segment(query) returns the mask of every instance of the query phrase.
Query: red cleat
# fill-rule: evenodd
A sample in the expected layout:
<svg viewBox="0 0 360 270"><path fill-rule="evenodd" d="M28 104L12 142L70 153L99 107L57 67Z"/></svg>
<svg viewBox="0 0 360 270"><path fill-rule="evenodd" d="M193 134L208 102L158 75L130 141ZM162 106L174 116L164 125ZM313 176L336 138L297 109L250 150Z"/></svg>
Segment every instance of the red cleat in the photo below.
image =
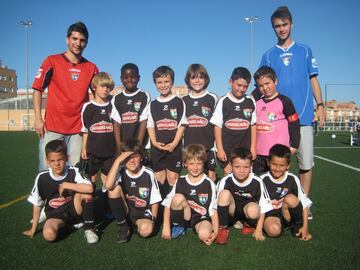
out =
<svg viewBox="0 0 360 270"><path fill-rule="evenodd" d="M251 227L246 224L244 224L243 229L242 227L241 233L247 235L252 235L254 233L255 229L256 228Z"/></svg>
<svg viewBox="0 0 360 270"><path fill-rule="evenodd" d="M216 243L219 245L224 245L228 243L229 235L229 229L227 227L221 226L220 225L216 240Z"/></svg>

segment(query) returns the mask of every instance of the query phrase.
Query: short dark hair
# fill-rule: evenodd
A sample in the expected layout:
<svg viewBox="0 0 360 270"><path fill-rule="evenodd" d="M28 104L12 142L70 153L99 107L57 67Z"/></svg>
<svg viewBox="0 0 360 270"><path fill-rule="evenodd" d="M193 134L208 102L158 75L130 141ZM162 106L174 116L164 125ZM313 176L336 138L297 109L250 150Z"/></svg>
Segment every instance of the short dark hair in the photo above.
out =
<svg viewBox="0 0 360 270"><path fill-rule="evenodd" d="M131 138L127 140L121 144L120 149L121 152L126 152L130 151L135 153L133 154L140 154L141 157L144 157L145 151L143 146L140 141L136 139Z"/></svg>
<svg viewBox="0 0 360 270"><path fill-rule="evenodd" d="M133 63L128 63L124 64L121 68L121 74L122 74L127 70L133 70L139 77L139 69L137 65Z"/></svg>
<svg viewBox="0 0 360 270"><path fill-rule="evenodd" d="M89 34L86 26L83 22L79 21L71 25L70 26L67 31L67 37L70 37L73 31L74 32L78 32L84 35L87 41L89 37Z"/></svg>
<svg viewBox="0 0 360 270"><path fill-rule="evenodd" d="M251 78L251 74L249 70L247 68L243 67L238 67L234 69L231 75L231 80L234 81L239 79L243 79L249 84L250 84Z"/></svg>
<svg viewBox="0 0 360 270"><path fill-rule="evenodd" d="M166 65L162 66L161 66L156 69L155 70L153 73L153 79L154 83L156 82L156 78L159 78L166 77L168 74L171 78L173 83L175 79L175 74L173 70L168 66L164 66Z"/></svg>
<svg viewBox="0 0 360 270"><path fill-rule="evenodd" d="M49 154L50 153L63 153L66 157L67 155L67 146L64 140L56 139L58 140L53 140L47 143L45 147L45 152L47 158Z"/></svg>
<svg viewBox="0 0 360 270"><path fill-rule="evenodd" d="M261 66L254 74L254 78L255 82L263 77L270 78L274 83L277 79L277 76L275 71L270 67L266 66Z"/></svg>
<svg viewBox="0 0 360 270"><path fill-rule="evenodd" d="M287 160L288 164L290 164L291 160L291 152L289 147L281 144L276 144L270 148L269 153L269 158L268 156L269 162L273 157L284 158Z"/></svg>
<svg viewBox="0 0 360 270"><path fill-rule="evenodd" d="M207 88L210 82L210 78L206 69L203 65L195 63L196 64L191 64L188 68L185 77L185 82L190 89L191 89L190 83L190 79L193 78L202 77L205 79L205 83L204 88L205 90Z"/></svg>
<svg viewBox="0 0 360 270"><path fill-rule="evenodd" d="M279 6L274 12L271 17L271 23L273 26L273 20L276 19L289 19L290 23L292 23L292 15L289 10L287 6Z"/></svg>
<svg viewBox="0 0 360 270"><path fill-rule="evenodd" d="M239 147L234 149L231 152L230 158L231 162L232 163L234 159L239 158L245 160L247 159L251 161L252 164L253 157L251 151L247 148L243 147Z"/></svg>

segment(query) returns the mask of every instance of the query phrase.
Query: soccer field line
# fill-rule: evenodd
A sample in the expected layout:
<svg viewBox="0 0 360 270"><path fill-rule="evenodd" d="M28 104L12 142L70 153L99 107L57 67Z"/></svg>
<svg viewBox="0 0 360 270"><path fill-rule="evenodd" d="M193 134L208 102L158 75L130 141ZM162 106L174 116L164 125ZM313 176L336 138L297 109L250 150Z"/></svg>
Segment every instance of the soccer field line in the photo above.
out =
<svg viewBox="0 0 360 270"><path fill-rule="evenodd" d="M358 148L351 146L344 146L342 147L338 146L340 147L335 146L331 147L333 146L326 147L328 146L324 147L314 147L314 149L360 149L360 148Z"/></svg>
<svg viewBox="0 0 360 270"><path fill-rule="evenodd" d="M344 163L339 162L329 159L316 155L313 156L315 157L322 160L338 165L344 167L351 169L355 171L360 172L360 168L359 168L352 166L349 165Z"/></svg>
<svg viewBox="0 0 360 270"><path fill-rule="evenodd" d="M14 200L4 204L0 205L0 209L3 209L22 200L23 200L29 196L30 195L24 195Z"/></svg>

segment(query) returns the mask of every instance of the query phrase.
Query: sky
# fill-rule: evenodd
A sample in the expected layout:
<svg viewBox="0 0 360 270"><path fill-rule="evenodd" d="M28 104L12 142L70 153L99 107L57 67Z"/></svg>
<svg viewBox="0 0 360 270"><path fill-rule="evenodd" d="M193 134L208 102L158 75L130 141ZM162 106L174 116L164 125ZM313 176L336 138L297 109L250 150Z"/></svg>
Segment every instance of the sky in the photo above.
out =
<svg viewBox="0 0 360 270"><path fill-rule="evenodd" d="M207 69L211 80L208 89L220 96L229 91L228 80L233 69L238 66L245 66L253 72L258 68L262 54L276 43L276 37L270 23L270 16L277 7L284 5L288 6L293 16L294 25L292 35L294 40L310 46L319 65L319 80L324 97L328 100L348 101L354 100L360 108L360 76L359 72L360 54L358 53L360 41L360 1L356 0L331 1L325 0L176 0L96 0L60 1L38 0L0 0L0 23L1 27L0 58L2 64L17 71L19 88L26 88L25 47L25 30L20 21L32 21L32 26L28 29L29 75L30 86L39 67L46 56L66 51L66 32L69 25L80 20L87 25L90 35L88 44L83 56L97 65L101 71L105 71L111 74L115 81L116 85L120 84L120 69L123 64L132 62L138 65L141 77L139 87L148 91L154 99L158 94L152 80L152 73L159 65L169 65L175 70L175 85L185 85L184 78L188 66L193 63L202 63ZM253 23L253 50L250 45L250 24L245 22L244 17L258 16L259 20Z"/></svg>

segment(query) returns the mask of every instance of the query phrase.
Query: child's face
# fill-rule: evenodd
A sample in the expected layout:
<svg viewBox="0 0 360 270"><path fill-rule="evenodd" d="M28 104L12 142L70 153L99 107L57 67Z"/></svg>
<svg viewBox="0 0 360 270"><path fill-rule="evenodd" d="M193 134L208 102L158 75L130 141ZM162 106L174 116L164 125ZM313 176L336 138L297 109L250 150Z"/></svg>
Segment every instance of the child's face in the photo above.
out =
<svg viewBox="0 0 360 270"><path fill-rule="evenodd" d="M155 80L155 84L157 88L160 93L161 96L166 97L170 95L171 93L171 88L172 90L173 83L172 79L170 75L165 75L167 76L156 78Z"/></svg>
<svg viewBox="0 0 360 270"><path fill-rule="evenodd" d="M125 165L126 169L132 173L136 174L140 169L141 167L141 155L139 154L132 154L126 161Z"/></svg>
<svg viewBox="0 0 360 270"><path fill-rule="evenodd" d="M46 160L48 165L51 169L54 175L55 176L59 176L63 175L64 170L66 165L67 160L68 162L68 157L64 154L60 152L51 152L47 154Z"/></svg>
<svg viewBox="0 0 360 270"><path fill-rule="evenodd" d="M202 160L194 159L196 158L188 160L185 163L185 165L188 171L189 175L190 175L193 177L197 177L203 173L204 162Z"/></svg>
<svg viewBox="0 0 360 270"><path fill-rule="evenodd" d="M284 158L273 156L269 162L270 172L272 176L276 179L280 179L289 169L290 168L290 164L288 162L287 158Z"/></svg>
<svg viewBox="0 0 360 270"><path fill-rule="evenodd" d="M192 90L197 93L202 91L205 90L205 86L206 82L205 78L200 74L192 76L189 80L189 84Z"/></svg>
<svg viewBox="0 0 360 270"><path fill-rule="evenodd" d="M235 178L240 182L242 182L246 180L249 176L251 172L252 165L250 160L248 159L234 158L236 159L233 159L231 164L232 168L232 172Z"/></svg>
<svg viewBox="0 0 360 270"><path fill-rule="evenodd" d="M277 93L277 88L276 90L277 84L277 79L275 82L270 78L266 77L262 77L256 81L257 85L257 86L261 93L262 94L266 97L264 98L270 99L276 95Z"/></svg>
<svg viewBox="0 0 360 270"><path fill-rule="evenodd" d="M95 87L95 98L97 97L104 100L108 99L108 98L110 94L110 88L109 88L106 86L101 86L99 85Z"/></svg>
<svg viewBox="0 0 360 270"><path fill-rule="evenodd" d="M246 92L248 88L248 84L247 81L241 78L236 80L231 80L230 78L229 82L231 87L231 93L235 98L240 99L243 97Z"/></svg>
<svg viewBox="0 0 360 270"><path fill-rule="evenodd" d="M139 81L140 77L135 70L131 69L126 69L121 75L121 81L123 85L127 91L133 92L137 90L137 85Z"/></svg>

